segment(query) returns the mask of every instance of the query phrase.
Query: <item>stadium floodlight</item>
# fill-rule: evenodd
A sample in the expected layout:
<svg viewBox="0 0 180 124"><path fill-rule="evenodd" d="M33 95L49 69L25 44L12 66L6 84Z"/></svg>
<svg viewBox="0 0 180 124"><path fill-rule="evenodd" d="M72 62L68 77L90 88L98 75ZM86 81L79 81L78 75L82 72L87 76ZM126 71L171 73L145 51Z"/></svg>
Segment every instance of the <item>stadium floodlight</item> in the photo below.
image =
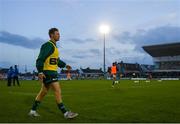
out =
<svg viewBox="0 0 180 124"><path fill-rule="evenodd" d="M109 26L104 24L102 25L101 25L99 29L101 30L99 31L103 34L105 34L109 33Z"/></svg>
<svg viewBox="0 0 180 124"><path fill-rule="evenodd" d="M103 51L104 55L103 60L103 66L104 70L103 68L104 74L104 78L106 78L105 74L106 75L105 59L105 35L109 33L109 26L104 24L99 27L101 28L99 28L101 33L103 34L104 38L104 46Z"/></svg>

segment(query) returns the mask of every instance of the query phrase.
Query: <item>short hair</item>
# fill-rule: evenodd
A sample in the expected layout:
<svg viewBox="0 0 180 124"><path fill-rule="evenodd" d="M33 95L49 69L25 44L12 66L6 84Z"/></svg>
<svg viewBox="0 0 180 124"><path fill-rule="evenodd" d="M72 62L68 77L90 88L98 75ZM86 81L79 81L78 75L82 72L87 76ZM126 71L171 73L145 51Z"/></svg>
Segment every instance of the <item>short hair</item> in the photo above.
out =
<svg viewBox="0 0 180 124"><path fill-rule="evenodd" d="M51 34L54 34L56 30L57 31L59 30L56 28L52 28L50 29L49 30L49 37L51 37Z"/></svg>

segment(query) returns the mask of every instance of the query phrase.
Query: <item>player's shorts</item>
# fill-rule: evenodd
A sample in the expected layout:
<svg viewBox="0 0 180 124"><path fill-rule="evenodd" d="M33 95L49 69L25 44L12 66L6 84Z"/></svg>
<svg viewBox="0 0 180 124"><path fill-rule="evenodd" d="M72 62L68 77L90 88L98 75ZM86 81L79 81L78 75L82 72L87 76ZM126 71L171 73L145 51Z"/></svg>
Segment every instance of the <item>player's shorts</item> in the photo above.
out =
<svg viewBox="0 0 180 124"><path fill-rule="evenodd" d="M46 78L43 79L43 83L46 85L48 85L54 82L57 82L58 80L58 79L57 75L46 75L45 73Z"/></svg>
<svg viewBox="0 0 180 124"><path fill-rule="evenodd" d="M113 78L116 78L116 74L113 74Z"/></svg>

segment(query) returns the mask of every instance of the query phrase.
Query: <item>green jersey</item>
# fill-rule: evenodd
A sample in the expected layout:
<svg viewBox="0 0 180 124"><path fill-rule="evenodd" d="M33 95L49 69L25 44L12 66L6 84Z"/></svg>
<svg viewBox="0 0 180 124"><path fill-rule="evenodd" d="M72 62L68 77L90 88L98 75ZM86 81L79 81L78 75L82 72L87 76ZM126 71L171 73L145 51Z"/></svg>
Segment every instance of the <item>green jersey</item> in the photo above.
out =
<svg viewBox="0 0 180 124"><path fill-rule="evenodd" d="M53 45L54 43L55 47L57 45L53 42L51 41L47 41L49 42L44 43L41 47L39 55L36 61L36 67L39 73L42 72L46 75L57 75L57 71L47 70L43 70L44 66L44 64L47 58L52 54L53 54L53 53L55 49ZM59 66L57 67L64 68L66 65L66 63L59 59L58 60L57 65Z"/></svg>

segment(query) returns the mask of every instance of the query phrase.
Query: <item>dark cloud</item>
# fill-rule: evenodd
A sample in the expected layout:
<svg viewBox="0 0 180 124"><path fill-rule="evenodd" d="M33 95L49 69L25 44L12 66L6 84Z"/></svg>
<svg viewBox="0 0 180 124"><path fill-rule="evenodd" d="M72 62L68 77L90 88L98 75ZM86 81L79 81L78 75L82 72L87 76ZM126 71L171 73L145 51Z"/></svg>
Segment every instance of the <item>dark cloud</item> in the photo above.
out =
<svg viewBox="0 0 180 124"><path fill-rule="evenodd" d="M70 63L76 63L78 62L67 59L60 59L67 64Z"/></svg>
<svg viewBox="0 0 180 124"><path fill-rule="evenodd" d="M90 38L85 39L86 42L92 42L97 40Z"/></svg>
<svg viewBox="0 0 180 124"><path fill-rule="evenodd" d="M72 57L74 58L83 59L87 57L87 55L73 55Z"/></svg>
<svg viewBox="0 0 180 124"><path fill-rule="evenodd" d="M154 29L144 30L137 30L135 34L133 34L129 32L124 32L118 35L119 34L114 35L113 37L117 42L122 43L130 43L135 45L136 46L135 49L137 51L143 51L142 48L142 46L149 45L161 44L168 43L180 42L180 27L171 26L167 25L168 26L164 26L153 28Z"/></svg>
<svg viewBox="0 0 180 124"><path fill-rule="evenodd" d="M90 49L89 52L93 54L100 54L101 53L99 49Z"/></svg>
<svg viewBox="0 0 180 124"><path fill-rule="evenodd" d="M1 31L0 34L0 42L3 43L14 45L15 45L31 49L35 49L40 47L40 46L44 41L44 40L40 38L30 39L26 37L20 35L14 34L8 33L10 32Z"/></svg>
<svg viewBox="0 0 180 124"><path fill-rule="evenodd" d="M132 38L133 41L138 44L145 45L152 45L156 44L167 43L180 42L180 27L168 26L162 26L164 27L159 27L152 29L151 29L147 31L138 31Z"/></svg>
<svg viewBox="0 0 180 124"><path fill-rule="evenodd" d="M74 58L83 59L91 57L91 58L97 56L101 54L99 49L87 49L89 50L81 51L82 50L74 52L76 54L72 56Z"/></svg>
<svg viewBox="0 0 180 124"><path fill-rule="evenodd" d="M113 35L113 38L117 41L122 43L126 42L124 43L131 42L132 41L132 37L130 32L122 32L121 34L117 34Z"/></svg>
<svg viewBox="0 0 180 124"><path fill-rule="evenodd" d="M67 41L81 44L82 43L93 42L97 40L90 38L85 39L75 38L71 38L66 40Z"/></svg>
<svg viewBox="0 0 180 124"><path fill-rule="evenodd" d="M157 27L152 29L146 30L137 30L135 33L125 32L118 34L117 34L113 36L114 40L118 42L120 47L120 49L118 50L114 48L111 48L107 49L107 54L111 55L115 55L119 54L120 55L122 60L131 62L148 63L152 63L152 57L149 56L142 48L142 46L151 45L162 44L169 43L180 42L180 27L178 27L166 25L166 26ZM130 45L135 46L130 49L122 49L125 48L131 48L127 46Z"/></svg>

